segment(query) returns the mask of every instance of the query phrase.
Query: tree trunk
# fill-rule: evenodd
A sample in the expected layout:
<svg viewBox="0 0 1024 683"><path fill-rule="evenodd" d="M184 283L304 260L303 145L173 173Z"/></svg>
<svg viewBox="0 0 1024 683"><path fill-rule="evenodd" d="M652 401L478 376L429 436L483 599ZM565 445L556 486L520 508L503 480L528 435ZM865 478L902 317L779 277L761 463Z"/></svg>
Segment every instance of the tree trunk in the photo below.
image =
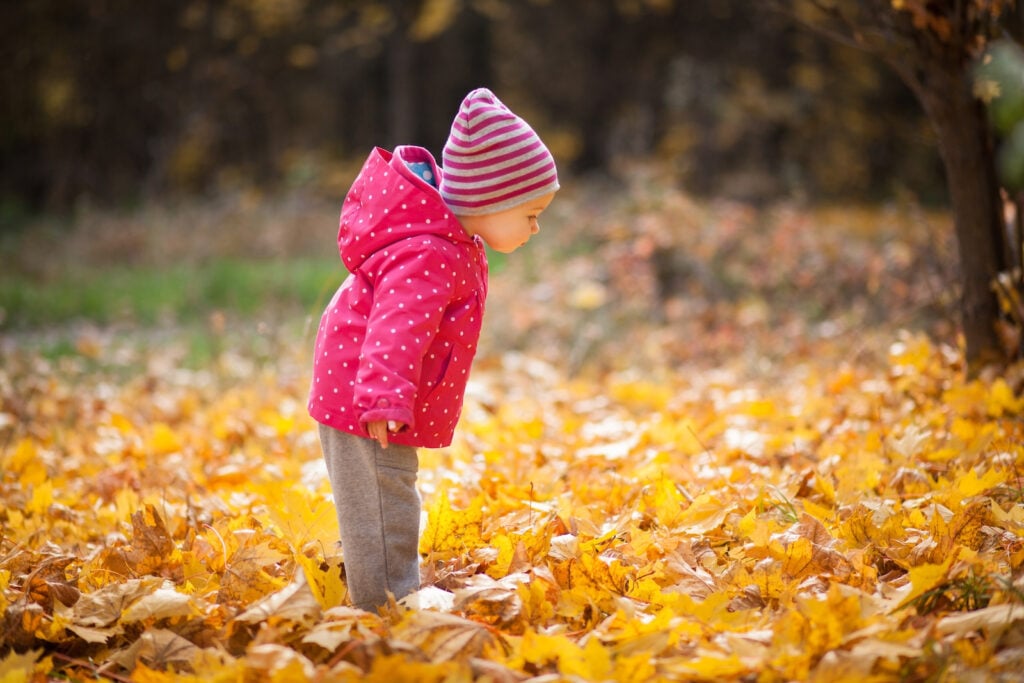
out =
<svg viewBox="0 0 1024 683"><path fill-rule="evenodd" d="M386 146L392 148L398 145L414 143L414 97L413 90L415 61L414 46L408 33L414 16L412 12L416 7L400 0L392 0L392 10L396 25L386 44L387 54L385 55L387 75L387 125Z"/></svg>
<svg viewBox="0 0 1024 683"><path fill-rule="evenodd" d="M949 187L961 270L961 312L968 372L973 374L985 363L998 361L1003 357L995 324L1000 310L992 288L993 279L1004 266L1002 211L989 131L982 106L971 92L969 72L964 68L950 69L932 63L909 84L916 94L935 129ZM897 72L906 73L897 66Z"/></svg>

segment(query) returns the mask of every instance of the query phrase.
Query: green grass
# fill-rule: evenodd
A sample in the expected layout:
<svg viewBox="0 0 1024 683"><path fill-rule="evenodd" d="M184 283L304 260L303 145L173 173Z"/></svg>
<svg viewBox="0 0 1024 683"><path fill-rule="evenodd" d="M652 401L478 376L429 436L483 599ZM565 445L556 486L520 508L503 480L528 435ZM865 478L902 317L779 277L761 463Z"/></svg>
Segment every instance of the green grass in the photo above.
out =
<svg viewBox="0 0 1024 683"><path fill-rule="evenodd" d="M166 320L188 322L201 319L213 311L250 315L272 305L304 310L321 307L345 275L337 259L296 258L288 260L253 260L227 259L163 269L124 267L85 270L42 282L23 277L0 275L0 329L23 329L83 320L104 324L119 321L149 324Z"/></svg>

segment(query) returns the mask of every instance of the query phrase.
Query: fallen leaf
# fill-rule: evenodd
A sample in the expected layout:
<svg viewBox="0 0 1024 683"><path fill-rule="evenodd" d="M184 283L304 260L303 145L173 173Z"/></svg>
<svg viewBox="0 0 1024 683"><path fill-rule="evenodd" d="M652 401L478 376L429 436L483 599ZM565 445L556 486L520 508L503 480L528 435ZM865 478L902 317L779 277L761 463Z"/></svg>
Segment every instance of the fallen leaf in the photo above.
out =
<svg viewBox="0 0 1024 683"><path fill-rule="evenodd" d="M966 613L949 615L940 619L936 625L937 630L941 633L964 637L970 632L984 629L997 632L1002 632L1009 628L1016 622L1024 618L1024 605L1016 603L1005 603L986 607Z"/></svg>
<svg viewBox="0 0 1024 683"><path fill-rule="evenodd" d="M253 605L235 618L238 622L249 623L256 623L273 619L302 623L312 623L320 614L320 605L305 579L304 573L300 571L292 582L283 588L267 596Z"/></svg>
<svg viewBox="0 0 1024 683"><path fill-rule="evenodd" d="M479 656L485 648L496 642L496 636L481 624L452 614L422 611L409 611L392 629L392 636L400 642L406 643L425 653L431 662L444 662L455 659L463 659Z"/></svg>

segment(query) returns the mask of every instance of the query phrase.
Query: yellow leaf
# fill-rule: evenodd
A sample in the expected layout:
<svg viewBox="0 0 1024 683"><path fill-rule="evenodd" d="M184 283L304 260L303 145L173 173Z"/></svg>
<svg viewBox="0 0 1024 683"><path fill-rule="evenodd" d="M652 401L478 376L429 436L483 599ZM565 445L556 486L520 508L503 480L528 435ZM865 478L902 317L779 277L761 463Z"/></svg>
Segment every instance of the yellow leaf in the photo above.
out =
<svg viewBox="0 0 1024 683"><path fill-rule="evenodd" d="M684 499L674 482L662 476L650 487L650 491L645 493L645 499L652 508L651 514L661 526L670 529L674 529L683 512L683 505Z"/></svg>
<svg viewBox="0 0 1024 683"><path fill-rule="evenodd" d="M826 503L831 504L835 504L836 495L836 491L833 480L830 476L817 473L814 479L814 487L824 498Z"/></svg>
<svg viewBox="0 0 1024 683"><path fill-rule="evenodd" d="M670 676L672 680L713 681L721 681L741 676L750 671L750 667L741 660L738 654L734 653L728 655L708 652L700 654L696 657L674 658L663 660L659 665L659 671Z"/></svg>
<svg viewBox="0 0 1024 683"><path fill-rule="evenodd" d="M952 552L942 564L926 564L911 568L908 573L910 589L896 609L903 608L925 593L938 586L946 580L949 569L958 556L959 552Z"/></svg>
<svg viewBox="0 0 1024 683"><path fill-rule="evenodd" d="M967 383L957 383L942 393L942 402L952 410L956 416L962 417L977 418L986 415L1000 416L1006 408L1014 408L1012 394L1008 397L1003 387L998 381L991 387L986 387L980 380Z"/></svg>
<svg viewBox="0 0 1024 683"><path fill-rule="evenodd" d="M134 432L134 425L123 414L115 413L110 416L110 425L123 434L130 434Z"/></svg>
<svg viewBox="0 0 1024 683"><path fill-rule="evenodd" d="M808 620L808 632L803 640L806 647L816 653L833 649L839 646L846 635L859 629L862 625L860 600L855 594L845 594L839 584L832 584L827 594L821 597L801 596L796 599L797 608Z"/></svg>
<svg viewBox="0 0 1024 683"><path fill-rule="evenodd" d="M670 451L661 453L657 459L653 459L649 465L650 470L649 474L642 469L638 474L647 474L652 478L664 469L665 464L672 461L680 455L691 455L703 452L706 448L701 442L697 432L697 426L689 419L672 416L662 413L656 413L645 426L651 441L671 449Z"/></svg>
<svg viewBox="0 0 1024 683"><path fill-rule="evenodd" d="M775 526L772 520L759 518L758 509L754 506L748 512L740 521L737 526L737 531L741 537L749 539L753 543L755 547L766 547L773 532Z"/></svg>
<svg viewBox="0 0 1024 683"><path fill-rule="evenodd" d="M588 637L585 645L581 648L573 643L573 648L565 650L559 658L559 671L566 676L578 676L584 680L606 680L611 672L612 664L610 653L596 637Z"/></svg>
<svg viewBox="0 0 1024 683"><path fill-rule="evenodd" d="M327 498L302 487L282 487L278 485L267 488L269 514L275 525L281 530L282 536L294 549L300 550L311 542L324 552L336 545L338 537L337 517L335 507Z"/></svg>
<svg viewBox="0 0 1024 683"><path fill-rule="evenodd" d="M420 539L420 552L444 555L446 552L458 554L483 544L480 535L482 519L482 500L478 497L473 499L468 509L455 511L452 507L446 490L436 496L428 511L428 520Z"/></svg>
<svg viewBox="0 0 1024 683"><path fill-rule="evenodd" d="M35 515L45 513L54 501L54 489L52 481L46 481L35 486L31 498L27 503L24 511L30 515Z"/></svg>
<svg viewBox="0 0 1024 683"><path fill-rule="evenodd" d="M181 450L183 444L177 433L167 424L162 422L158 422L153 425L149 436L146 441L146 446L147 450L157 455L163 455L173 453Z"/></svg>
<svg viewBox="0 0 1024 683"><path fill-rule="evenodd" d="M658 410L663 410L672 397L671 389L664 384L635 380L612 383L607 390L610 396L615 400L620 402Z"/></svg>
<svg viewBox="0 0 1024 683"><path fill-rule="evenodd" d="M676 531L697 535L705 534L721 526L730 510L730 506L708 493L702 493L693 501L689 507L678 516L672 528Z"/></svg>
<svg viewBox="0 0 1024 683"><path fill-rule="evenodd" d="M3 460L3 466L0 471L17 474L19 483L28 486L33 486L44 483L48 477L45 466L39 456L36 444L32 439L22 438L18 442L10 456Z"/></svg>
<svg viewBox="0 0 1024 683"><path fill-rule="evenodd" d="M761 598L768 600L782 597L790 583L783 577L781 563L776 559L766 558L755 565L751 572L751 582L759 589Z"/></svg>
<svg viewBox="0 0 1024 683"><path fill-rule="evenodd" d="M1019 526L1024 526L1024 506L1019 505L1015 505L1005 510L994 500L989 500L989 506L990 512L998 525L1004 525L1008 523ZM2 588L2 581L0 581L0 588Z"/></svg>
<svg viewBox="0 0 1024 683"><path fill-rule="evenodd" d="M293 432L296 426L296 416L291 414L284 414L278 410L268 410L261 411L260 417L260 421L272 428L277 436L284 436Z"/></svg>
<svg viewBox="0 0 1024 683"><path fill-rule="evenodd" d="M707 624L717 624L723 616L728 614L730 597L725 591L713 593L703 600L696 600L684 593L668 592L664 591L652 602L675 614L685 615L688 619ZM745 583L749 577L743 577Z"/></svg>
<svg viewBox="0 0 1024 683"><path fill-rule="evenodd" d="M487 568L486 573L493 578L499 579L507 575L511 564L515 554L515 544L506 534L497 534L490 539L490 545L498 550L498 555L496 560Z"/></svg>
<svg viewBox="0 0 1024 683"><path fill-rule="evenodd" d="M146 663L138 662L132 672L131 679L132 683L198 683L199 677L186 674L182 675L174 672L160 671L151 669L144 664Z"/></svg>
<svg viewBox="0 0 1024 683"><path fill-rule="evenodd" d="M653 602L656 596L661 593L662 589L661 585L652 578L645 577L638 580L631 580L628 585L628 589L626 594L630 597L647 602Z"/></svg>
<svg viewBox="0 0 1024 683"><path fill-rule="evenodd" d="M802 501L804 512L814 518L823 523L828 523L834 519L834 509L832 508L819 505L810 500L806 499Z"/></svg>
<svg viewBox="0 0 1024 683"><path fill-rule="evenodd" d="M836 469L835 476L837 497L842 500L847 499L857 499L863 491L870 490L877 486L881 479L881 472L885 471L888 463L878 455L881 449L881 444L877 448L872 444L867 444L864 450L858 453L857 457L844 460Z"/></svg>
<svg viewBox="0 0 1024 683"><path fill-rule="evenodd" d="M1007 480L1009 474L1005 471L1000 471L993 469L988 470L985 474L979 477L975 469L972 468L963 476L956 480L955 484L956 492L963 498L968 498L979 494L997 486Z"/></svg>
<svg viewBox="0 0 1024 683"><path fill-rule="evenodd" d="M556 595L557 587L545 581L535 580L519 584L517 591L523 606L524 618L532 623L545 623L554 616L553 596Z"/></svg>
<svg viewBox="0 0 1024 683"><path fill-rule="evenodd" d="M649 653L644 652L637 654L616 656L614 660L614 669L610 678L618 683L648 683L656 678L657 669L654 663L654 658Z"/></svg>
<svg viewBox="0 0 1024 683"><path fill-rule="evenodd" d="M983 425L973 420L957 416L953 419L949 429L951 434L966 443L970 443L977 439L983 429ZM955 449L955 455L961 455L961 449Z"/></svg>
<svg viewBox="0 0 1024 683"><path fill-rule="evenodd" d="M142 506L139 493L129 488L119 488L115 494L114 501L117 519L125 519L130 518L133 512Z"/></svg>
<svg viewBox="0 0 1024 683"><path fill-rule="evenodd" d="M1016 414L1024 411L1024 396L1019 398L1015 397L1013 391L1003 378L998 378L990 388L987 403L987 410L988 414L994 417L1000 417L1006 414Z"/></svg>
<svg viewBox="0 0 1024 683"><path fill-rule="evenodd" d="M362 683L393 683L404 682L443 683L447 681L465 680L465 672L461 678L457 675L462 667L459 662L451 661L438 663L417 661L404 653L373 656L369 671L364 675L354 676L348 679Z"/></svg>
<svg viewBox="0 0 1024 683"><path fill-rule="evenodd" d="M583 680L604 680L610 675L612 667L611 655L597 638L588 638L586 644L582 647L564 635L547 635L528 630L523 636L519 644L521 661L541 667L556 662L559 673L565 676L576 676Z"/></svg>
<svg viewBox="0 0 1024 683"><path fill-rule="evenodd" d="M772 557L782 562L782 571L789 576L799 576L804 574L806 569L811 563L814 551L812 544L808 539L801 537L795 537L785 538L787 534L775 534L769 544L769 550Z"/></svg>
<svg viewBox="0 0 1024 683"><path fill-rule="evenodd" d="M306 579L313 594L322 609L328 609L342 604L347 594L347 588L344 580L342 566L337 563L331 563L326 560L322 561L312 558L300 553L295 553L295 559L302 569Z"/></svg>
<svg viewBox="0 0 1024 683"><path fill-rule="evenodd" d="M922 334L917 336L892 344L889 351L891 364L902 374L911 369L920 372L926 368L933 355L933 347L930 341Z"/></svg>
<svg viewBox="0 0 1024 683"><path fill-rule="evenodd" d="M8 604L7 599L5 594L9 586L12 575L11 571L6 569L0 569L0 613L3 613Z"/></svg>
<svg viewBox="0 0 1024 683"><path fill-rule="evenodd" d="M928 519L920 509L915 508L905 512L905 524L914 527L925 527L928 523Z"/></svg>
<svg viewBox="0 0 1024 683"><path fill-rule="evenodd" d="M763 399L747 401L744 405L740 406L740 410L747 415L756 418L770 418L776 415L777 411L775 405L771 400Z"/></svg>
<svg viewBox="0 0 1024 683"><path fill-rule="evenodd" d="M0 683L27 683L32 677L35 667L35 663L42 652L41 650L33 650L20 654L12 652L0 660Z"/></svg>

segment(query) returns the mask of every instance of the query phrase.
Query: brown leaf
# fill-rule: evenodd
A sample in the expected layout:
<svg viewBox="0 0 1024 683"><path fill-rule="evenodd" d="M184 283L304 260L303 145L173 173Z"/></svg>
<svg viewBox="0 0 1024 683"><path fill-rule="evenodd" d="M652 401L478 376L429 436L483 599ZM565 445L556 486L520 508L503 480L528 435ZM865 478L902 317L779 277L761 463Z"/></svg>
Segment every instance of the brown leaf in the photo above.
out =
<svg viewBox="0 0 1024 683"><path fill-rule="evenodd" d="M522 613L523 606L516 585L529 580L525 574L507 576L497 581L483 573L470 578L462 587L454 591L454 608L469 613L492 625L508 627L516 621Z"/></svg>
<svg viewBox="0 0 1024 683"><path fill-rule="evenodd" d="M31 576L28 582L28 598L44 607L47 612L52 612L54 599L66 606L71 606L78 600L80 592L72 583L63 578L48 578L47 573L36 573Z"/></svg>
<svg viewBox="0 0 1024 683"><path fill-rule="evenodd" d="M19 651L26 649L37 643L36 634L43 624L46 618L45 612L42 606L32 602L12 604L5 610L0 621L3 627L1 633L0 644L12 647Z"/></svg>
<svg viewBox="0 0 1024 683"><path fill-rule="evenodd" d="M820 521L808 514L803 514L798 523L783 532L771 535L771 547L774 556L783 561L783 572L792 577L800 577L819 572L827 572L840 578L848 577L851 571L849 561L839 552L834 549L836 541Z"/></svg>
<svg viewBox="0 0 1024 683"><path fill-rule="evenodd" d="M109 659L130 671L141 661L154 669L179 668L189 668L200 656L203 650L190 641L168 629L152 629L145 632L130 646L112 655Z"/></svg>
<svg viewBox="0 0 1024 683"><path fill-rule="evenodd" d="M151 593L141 597L125 609L120 618L121 623L128 624L141 621L190 616L199 612L193 597L177 591L169 581L165 581L162 585Z"/></svg>
<svg viewBox="0 0 1024 683"><path fill-rule="evenodd" d="M123 613L137 600L153 593L164 585L164 581L155 577L148 577L141 579L130 579L120 583L113 583L91 593L84 594L74 607L71 614L72 624L69 628L84 627L88 629L108 629L113 633L121 632L118 625Z"/></svg>
<svg viewBox="0 0 1024 683"><path fill-rule="evenodd" d="M173 561L171 556L175 548L174 542L161 517L152 505L147 505L144 509L134 512L131 517L133 530L131 541L127 545L110 548L103 553L102 565L115 574L126 574L134 576L156 575L174 579L181 578L180 562Z"/></svg>
<svg viewBox="0 0 1024 683"><path fill-rule="evenodd" d="M519 683L532 677L524 673L516 671L498 662L480 658L473 657L468 660L475 680L486 680L495 683Z"/></svg>
<svg viewBox="0 0 1024 683"><path fill-rule="evenodd" d="M320 614L320 606L305 579L304 573L300 570L293 581L284 588L264 598L239 615L236 620L245 623L256 623L270 619L277 619L290 621L298 623L310 623Z"/></svg>
<svg viewBox="0 0 1024 683"><path fill-rule="evenodd" d="M247 652L247 661L254 670L265 672L261 680L295 681L302 680L313 680L315 676L315 668L313 664L308 658L291 648L283 645L272 643L263 643L251 646Z"/></svg>
<svg viewBox="0 0 1024 683"><path fill-rule="evenodd" d="M285 582L267 571L276 571L277 564L291 557L287 545L280 539L272 536L252 534L245 542L229 559L220 583L218 600L228 604L246 604L260 599L267 594L283 587Z"/></svg>
<svg viewBox="0 0 1024 683"><path fill-rule="evenodd" d="M460 660L480 656L486 646L496 641L496 636L483 625L451 614L415 611L407 613L400 623L392 629L392 637L420 649L434 662L442 662L456 659Z"/></svg>
<svg viewBox="0 0 1024 683"><path fill-rule="evenodd" d="M945 634L951 634L962 637L973 631L987 630L991 632L1003 632L1016 622L1024 619L1024 605L1013 603L1005 603L987 607L970 612L952 615L942 618L935 627L939 632Z"/></svg>
<svg viewBox="0 0 1024 683"><path fill-rule="evenodd" d="M323 614L324 620L313 626L303 638L301 642L315 644L329 651L336 651L342 644L356 641L368 644L372 644L380 639L376 631L380 624L380 617L359 609L345 606L338 606L328 610Z"/></svg>

